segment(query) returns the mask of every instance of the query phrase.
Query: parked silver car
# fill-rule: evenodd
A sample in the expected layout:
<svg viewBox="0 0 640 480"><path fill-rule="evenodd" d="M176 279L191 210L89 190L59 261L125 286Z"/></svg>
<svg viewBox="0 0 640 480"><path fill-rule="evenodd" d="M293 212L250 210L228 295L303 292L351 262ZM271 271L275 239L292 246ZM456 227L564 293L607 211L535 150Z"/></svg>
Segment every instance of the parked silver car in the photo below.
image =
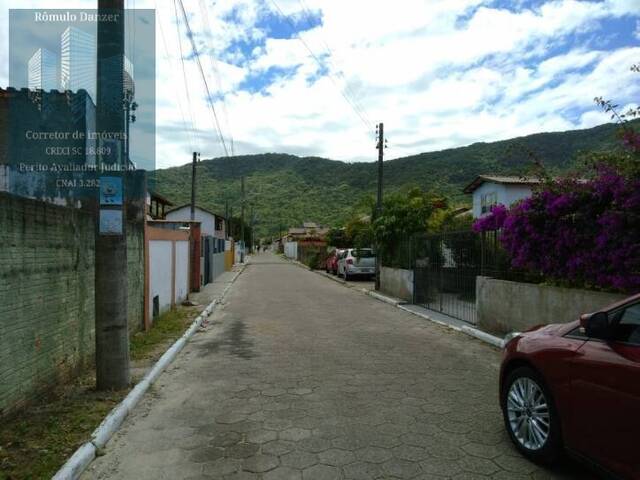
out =
<svg viewBox="0 0 640 480"><path fill-rule="evenodd" d="M338 276L342 276L346 280L356 276L371 276L375 275L376 259L375 255L372 249L368 248L364 248L360 249L347 249L342 252L338 259Z"/></svg>

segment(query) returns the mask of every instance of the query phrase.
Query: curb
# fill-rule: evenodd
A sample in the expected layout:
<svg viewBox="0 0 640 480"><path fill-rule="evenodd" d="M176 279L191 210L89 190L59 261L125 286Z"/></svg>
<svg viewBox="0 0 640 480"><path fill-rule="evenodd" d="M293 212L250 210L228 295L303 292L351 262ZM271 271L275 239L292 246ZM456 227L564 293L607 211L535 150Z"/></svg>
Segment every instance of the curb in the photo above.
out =
<svg viewBox="0 0 640 480"><path fill-rule="evenodd" d="M473 327L464 326L461 331L475 338L490 344L497 348L502 349L504 345L504 339L498 337Z"/></svg>
<svg viewBox="0 0 640 480"><path fill-rule="evenodd" d="M110 439L120 426L128 415L135 408L151 385L155 382L160 375L172 362L184 347L188 341L200 327L205 319L214 311L216 306L226 295L229 289L244 270L244 265L225 288L219 300L214 300L202 311L183 335L177 340L172 345L160 358L152 368L118 405L113 408L91 435L91 440L81 445L52 478L52 480L76 480L92 462L96 458L99 451L104 448Z"/></svg>
<svg viewBox="0 0 640 480"><path fill-rule="evenodd" d="M450 329L458 332L462 332L462 328L434 319L428 315L417 312L410 309L402 305L400 305L397 307L406 312L419 317L427 320L431 322Z"/></svg>
<svg viewBox="0 0 640 480"><path fill-rule="evenodd" d="M427 315L412 310L405 307L401 304L398 304L397 307L402 310L411 314L427 320L431 322L452 330L463 333L489 344L497 348L502 349L504 345L504 339L490 334L479 329L468 326L459 327L445 322L434 319Z"/></svg>
<svg viewBox="0 0 640 480"><path fill-rule="evenodd" d="M427 320L431 322L458 332L464 333L497 348L502 349L504 345L504 339L493 335L473 327L467 326L460 327L441 321L434 319L429 316L404 307L405 302L401 300L381 294L375 291L355 287L347 284L344 280L337 278L322 271L313 270L307 266L298 261L284 257L293 264L336 282L372 297L380 301L393 306L411 314Z"/></svg>
<svg viewBox="0 0 640 480"><path fill-rule="evenodd" d="M369 290L365 290L366 294L378 300L391 305L397 307L403 303L401 300L381 294L375 291Z"/></svg>

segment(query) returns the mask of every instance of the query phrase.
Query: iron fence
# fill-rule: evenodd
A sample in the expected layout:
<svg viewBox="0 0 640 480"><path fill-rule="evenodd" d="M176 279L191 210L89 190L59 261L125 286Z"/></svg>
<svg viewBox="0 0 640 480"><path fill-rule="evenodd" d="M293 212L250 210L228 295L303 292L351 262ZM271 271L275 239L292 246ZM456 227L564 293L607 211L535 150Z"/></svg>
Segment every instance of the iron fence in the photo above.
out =
<svg viewBox="0 0 640 480"><path fill-rule="evenodd" d="M452 232L413 238L414 262L414 303L421 305L471 323L476 323L477 317L475 301L476 295L476 277L481 274L483 258L483 238L474 232Z"/></svg>
<svg viewBox="0 0 640 480"><path fill-rule="evenodd" d="M538 282L542 279L535 274L512 268L508 254L500 244L498 232L486 232L481 234L471 231L447 232L429 235L419 235L400 242L381 251L382 265L394 268L412 269L414 273L414 303L472 323L477 322L476 295L476 277L481 275L508 280Z"/></svg>

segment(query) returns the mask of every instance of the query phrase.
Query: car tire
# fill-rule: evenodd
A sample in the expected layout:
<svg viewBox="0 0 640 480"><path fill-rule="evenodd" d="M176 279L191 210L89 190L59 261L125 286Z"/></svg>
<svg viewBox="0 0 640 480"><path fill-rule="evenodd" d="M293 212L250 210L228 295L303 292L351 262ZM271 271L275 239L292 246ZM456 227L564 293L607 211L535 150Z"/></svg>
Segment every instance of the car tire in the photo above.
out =
<svg viewBox="0 0 640 480"><path fill-rule="evenodd" d="M347 281L351 280L351 276L348 274L346 270L345 269L344 276L344 280Z"/></svg>
<svg viewBox="0 0 640 480"><path fill-rule="evenodd" d="M512 441L518 450L526 457L536 463L546 465L553 464L562 456L563 450L561 430L559 418L551 393L540 374L531 368L526 366L514 369L506 377L500 399L505 427ZM529 386L533 389L533 395L527 395L524 404L519 407L518 402L522 395L518 395L518 391L521 392ZM529 425L533 425L531 437L527 437ZM522 425L525 429L515 432L518 424ZM546 416L548 427L543 423ZM540 440L544 437L544 443Z"/></svg>

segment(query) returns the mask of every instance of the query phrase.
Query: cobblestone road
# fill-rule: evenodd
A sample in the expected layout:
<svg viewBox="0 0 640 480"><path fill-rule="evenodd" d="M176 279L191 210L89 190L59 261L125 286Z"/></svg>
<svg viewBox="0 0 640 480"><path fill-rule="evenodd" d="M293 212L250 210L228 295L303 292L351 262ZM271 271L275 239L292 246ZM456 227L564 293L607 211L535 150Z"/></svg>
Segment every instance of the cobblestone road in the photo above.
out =
<svg viewBox="0 0 640 480"><path fill-rule="evenodd" d="M127 422L83 478L152 480L161 479L339 479L413 478L422 479L586 479L592 476L569 462L549 472L523 459L511 446L503 429L497 402L496 386L500 352L463 335L446 330L270 255L263 254L256 257L239 278L206 331L197 334Z"/></svg>

